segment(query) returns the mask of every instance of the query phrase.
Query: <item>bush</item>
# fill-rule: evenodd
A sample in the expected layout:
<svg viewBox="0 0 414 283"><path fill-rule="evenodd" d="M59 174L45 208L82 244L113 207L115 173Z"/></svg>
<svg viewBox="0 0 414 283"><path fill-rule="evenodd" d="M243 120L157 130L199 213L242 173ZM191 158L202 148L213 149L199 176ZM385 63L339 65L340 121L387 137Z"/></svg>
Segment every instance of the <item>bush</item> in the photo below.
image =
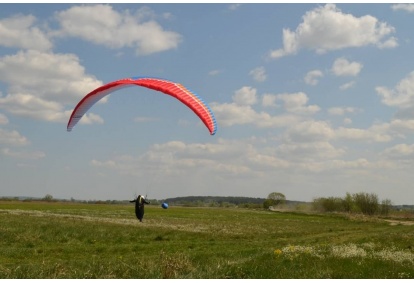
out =
<svg viewBox="0 0 414 283"><path fill-rule="evenodd" d="M320 198L314 199L313 204L314 209L318 211L325 212L339 212L344 211L343 205L343 201L341 198L335 197L330 197L328 198Z"/></svg>
<svg viewBox="0 0 414 283"><path fill-rule="evenodd" d="M388 215L392 207L392 205L391 200L387 199L386 199L381 202L380 211L381 215L386 215L384 216Z"/></svg>
<svg viewBox="0 0 414 283"><path fill-rule="evenodd" d="M312 206L313 210L324 212L351 212L360 213L368 215L376 215L374 214L388 215L392 207L391 201L388 199L384 200L379 204L378 196L372 193L370 194L361 192L354 194L347 193L344 198L335 197L321 198L317 198L313 200Z"/></svg>
<svg viewBox="0 0 414 283"><path fill-rule="evenodd" d="M373 215L378 212L379 205L378 202L378 197L376 194L370 193L372 194L364 193L358 193L353 195L353 200L356 206L363 214L372 215Z"/></svg>

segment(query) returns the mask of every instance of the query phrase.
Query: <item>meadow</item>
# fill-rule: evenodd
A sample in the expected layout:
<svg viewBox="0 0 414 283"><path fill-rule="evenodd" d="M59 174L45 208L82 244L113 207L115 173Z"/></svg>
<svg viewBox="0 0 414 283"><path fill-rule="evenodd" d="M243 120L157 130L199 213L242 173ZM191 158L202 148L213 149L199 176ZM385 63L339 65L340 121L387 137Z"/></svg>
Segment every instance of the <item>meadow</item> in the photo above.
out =
<svg viewBox="0 0 414 283"><path fill-rule="evenodd" d="M375 217L358 217L341 214L315 214L300 212L278 212L260 209L189 207L170 207L166 209L156 206L147 205L144 220L141 224L135 217L133 205L111 204L90 204L54 202L31 202L5 201L0 203L0 279L83 278L144 278L148 279L199 278L211 279L232 278L236 279L295 278L301 279L326 278L414 278L414 226L391 223Z"/></svg>

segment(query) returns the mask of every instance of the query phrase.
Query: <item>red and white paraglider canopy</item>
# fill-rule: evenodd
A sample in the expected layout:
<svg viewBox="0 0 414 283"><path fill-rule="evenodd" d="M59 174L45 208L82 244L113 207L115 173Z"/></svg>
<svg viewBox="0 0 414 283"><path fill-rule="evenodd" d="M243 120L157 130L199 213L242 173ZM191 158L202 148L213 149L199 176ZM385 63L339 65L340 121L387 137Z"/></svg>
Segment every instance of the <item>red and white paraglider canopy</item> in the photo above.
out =
<svg viewBox="0 0 414 283"><path fill-rule="evenodd" d="M183 103L193 111L198 116L208 129L211 135L215 135L217 128L217 124L213 113L206 103L196 94L180 84L167 80L158 78L146 77L132 77L130 78L121 79L104 85L94 90L85 96L75 107L71 115L67 125L67 131L71 131L76 124L83 116L94 104L107 95L117 90L135 85L144 87L158 91L171 96L177 99Z"/></svg>

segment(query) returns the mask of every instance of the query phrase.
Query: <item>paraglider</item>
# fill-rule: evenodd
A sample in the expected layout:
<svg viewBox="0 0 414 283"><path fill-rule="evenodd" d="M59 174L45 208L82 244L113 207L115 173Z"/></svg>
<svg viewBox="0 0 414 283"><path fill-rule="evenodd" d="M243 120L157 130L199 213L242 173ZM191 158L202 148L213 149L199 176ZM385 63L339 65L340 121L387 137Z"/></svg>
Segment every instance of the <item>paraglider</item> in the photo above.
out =
<svg viewBox="0 0 414 283"><path fill-rule="evenodd" d="M140 222L142 222L144 215L144 208L145 204L150 204L150 202L146 200L144 196L140 195L137 196L139 197L129 202L135 202L135 212L137 219L139 219Z"/></svg>
<svg viewBox="0 0 414 283"><path fill-rule="evenodd" d="M195 113L207 128L211 135L215 134L217 130L217 124L213 113L207 104L196 94L181 84L160 78L148 77L131 77L114 81L97 88L89 93L80 100L73 110L71 115L67 124L67 131L70 132L92 106L106 96L118 90L128 87L139 86L154 90L173 97L175 98L185 105ZM135 202L135 214L141 223L144 215L144 204L148 204L148 203L143 196L139 195L138 197L130 202ZM164 209L168 208L168 204L161 205Z"/></svg>
<svg viewBox="0 0 414 283"><path fill-rule="evenodd" d="M162 203L162 205L161 205L163 209L167 209L169 205L167 204L169 203L164 203L166 202Z"/></svg>
<svg viewBox="0 0 414 283"><path fill-rule="evenodd" d="M129 78L126 78L111 82L95 89L86 95L75 107L71 115L67 125L67 131L71 131L73 128L83 116L92 106L104 97L113 92L126 87L137 86L145 87L154 90L158 91L171 96L179 100L194 112L201 120L207 128L212 136L215 134L217 129L217 125L213 113L206 103L196 94L185 87L181 84L164 79L149 77L133 77Z"/></svg>

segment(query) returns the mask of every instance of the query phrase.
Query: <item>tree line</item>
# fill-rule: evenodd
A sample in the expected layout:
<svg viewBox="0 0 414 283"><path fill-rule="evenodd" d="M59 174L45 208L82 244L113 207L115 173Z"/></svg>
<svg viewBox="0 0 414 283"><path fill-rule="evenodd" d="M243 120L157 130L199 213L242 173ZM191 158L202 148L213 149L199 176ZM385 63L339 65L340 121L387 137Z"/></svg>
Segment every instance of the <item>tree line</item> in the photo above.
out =
<svg viewBox="0 0 414 283"><path fill-rule="evenodd" d="M373 193L367 193L361 192L352 194L350 193L346 193L345 197L323 197L314 199L312 205L314 210L322 212L336 212L357 213L361 213L365 215L388 215L392 208L393 208L392 203L389 199L385 199L380 201L377 195Z"/></svg>

